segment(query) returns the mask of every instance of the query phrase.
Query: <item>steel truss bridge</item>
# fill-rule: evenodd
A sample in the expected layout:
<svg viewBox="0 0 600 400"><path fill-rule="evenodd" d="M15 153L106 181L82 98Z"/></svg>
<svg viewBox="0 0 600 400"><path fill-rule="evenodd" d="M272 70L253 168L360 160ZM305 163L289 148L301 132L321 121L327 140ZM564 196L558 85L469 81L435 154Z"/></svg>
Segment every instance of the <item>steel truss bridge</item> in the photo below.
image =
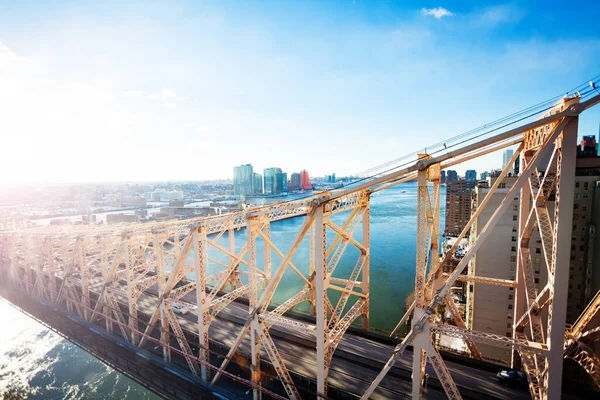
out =
<svg viewBox="0 0 600 400"><path fill-rule="evenodd" d="M301 399L298 375L316 382L316 397L327 398L332 362L351 325L359 322L363 330L369 329L370 265L370 217L370 195L412 180L418 180L418 211L415 299L392 335L410 320L410 331L389 354L384 368L363 387L362 399L386 397L381 386L396 363L405 358L408 345L412 347L411 397L422 397L426 368L432 368L448 399L459 399L464 389L455 383L447 362L442 357L434 339L440 334L464 340L472 358L480 358L479 343L513 350L513 367L524 367L533 399L560 399L563 357L573 358L600 384L600 360L584 341L599 331L588 327L600 306L600 295L596 296L575 325L566 329L566 317L578 120L579 114L600 102L600 95L586 99L577 95L560 99L538 119L500 133L493 132L414 156L407 164L345 188L294 201L245 209L241 212L175 222L106 226L34 227L3 226L0 235L0 280L50 304L61 306L85 321L103 324L107 333L119 335L141 350L150 345L161 346L164 360L170 363L175 354L184 358L191 373L211 388L223 377L249 385L255 399L266 397ZM518 148L449 251L438 258L440 231L440 170L511 146ZM467 327L449 294L456 280L515 288L514 324L511 337L473 330ZM520 195L517 272L514 281L478 276L466 267L515 197ZM453 272L444 274L440 267L455 250L502 183L518 156L521 163L521 172ZM221 315L236 307L240 328L224 340L227 354L215 363L213 333ZM282 333L311 339L311 368L296 367L283 355L291 344L281 340ZM290 247L282 250L272 241L270 230L272 222L293 217L304 218ZM536 229L541 238L548 279L542 290L535 285L529 242ZM275 306L272 299L286 272L302 280L304 287ZM227 371L241 350L251 353L247 379ZM355 248L356 262L350 274L341 278L335 271L348 248ZM290 317L290 312L303 302L309 303L314 324ZM269 369L284 389L277 393L267 389L264 376ZM443 324L434 311L441 304L452 314L454 325ZM293 257L307 245L310 265L297 266ZM172 308L183 303L197 306L186 320ZM245 242L236 246L235 230L246 229ZM552 193L555 209L550 213L547 203ZM240 313L239 299L248 301ZM196 343L190 344L190 332Z"/></svg>

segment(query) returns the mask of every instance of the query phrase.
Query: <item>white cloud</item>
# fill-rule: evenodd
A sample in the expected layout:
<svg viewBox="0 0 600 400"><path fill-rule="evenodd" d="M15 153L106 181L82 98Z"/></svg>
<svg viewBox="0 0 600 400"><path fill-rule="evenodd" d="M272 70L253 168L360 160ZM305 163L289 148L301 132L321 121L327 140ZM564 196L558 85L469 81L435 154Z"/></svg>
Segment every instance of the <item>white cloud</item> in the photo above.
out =
<svg viewBox="0 0 600 400"><path fill-rule="evenodd" d="M1 42L0 43L0 68L7 66L18 59L17 55L9 48Z"/></svg>
<svg viewBox="0 0 600 400"><path fill-rule="evenodd" d="M432 16L437 19L441 19L442 17L455 15L453 13L446 9L440 6L440 7L428 9L427 8L423 8L421 9L421 13L426 16Z"/></svg>
<svg viewBox="0 0 600 400"><path fill-rule="evenodd" d="M499 24L506 23L517 22L523 18L524 14L524 10L508 5L501 5L487 8L483 11L479 17L480 22L488 26L494 26Z"/></svg>
<svg viewBox="0 0 600 400"><path fill-rule="evenodd" d="M146 97L146 96L145 92L141 91L133 90L127 90L122 93L122 97L131 98L141 98Z"/></svg>
<svg viewBox="0 0 600 400"><path fill-rule="evenodd" d="M156 100L160 100L166 102L172 100L178 100L182 99L180 98L176 95L172 89L165 88L158 92L154 93L149 96L149 98Z"/></svg>
<svg viewBox="0 0 600 400"><path fill-rule="evenodd" d="M163 89L157 92L152 93L148 94L146 92L138 90L127 90L122 93L121 96L127 98L145 98L153 100L161 101L165 107L172 108L177 107L177 101L182 101L186 99L183 97L177 96L175 92L171 89L167 88L163 88Z"/></svg>

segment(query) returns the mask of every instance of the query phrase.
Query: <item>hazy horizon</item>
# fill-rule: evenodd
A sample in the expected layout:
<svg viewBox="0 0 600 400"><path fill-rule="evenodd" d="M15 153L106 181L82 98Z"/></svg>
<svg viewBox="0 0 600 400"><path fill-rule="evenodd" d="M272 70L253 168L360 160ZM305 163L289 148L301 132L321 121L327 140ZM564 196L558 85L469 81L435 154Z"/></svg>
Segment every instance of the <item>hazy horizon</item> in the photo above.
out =
<svg viewBox="0 0 600 400"><path fill-rule="evenodd" d="M580 7L558 2L495 2L484 6L452 1L439 3L378 1L288 2L185 2L153 3L89 2L21 3L0 0L0 128L4 153L0 161L1 183L52 183L182 181L232 178L233 166L250 163L259 170L276 165L289 173L307 169L313 177L334 173L345 177L397 158L553 97L599 74L600 34L590 22L600 9L596 1ZM502 154L495 154L455 167L462 174L466 168L482 171L500 167ZM579 134L598 134L599 107L581 115Z"/></svg>

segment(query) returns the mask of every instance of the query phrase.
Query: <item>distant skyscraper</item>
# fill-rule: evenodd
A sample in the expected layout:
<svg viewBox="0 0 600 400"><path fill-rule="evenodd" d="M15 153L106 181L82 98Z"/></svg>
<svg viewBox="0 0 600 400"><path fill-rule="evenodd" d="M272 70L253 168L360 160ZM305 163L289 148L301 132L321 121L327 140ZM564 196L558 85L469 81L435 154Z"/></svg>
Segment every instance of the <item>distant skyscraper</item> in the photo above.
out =
<svg viewBox="0 0 600 400"><path fill-rule="evenodd" d="M502 154L502 171L510 161L514 153L512 149L506 149ZM508 172L512 174L514 174L514 168L511 168Z"/></svg>
<svg viewBox="0 0 600 400"><path fill-rule="evenodd" d="M234 194L239 195L249 195L253 193L253 168L251 164L247 164L234 167L234 177L233 181L234 185Z"/></svg>
<svg viewBox="0 0 600 400"><path fill-rule="evenodd" d="M286 192L288 187L287 173L285 172L278 172L276 176L276 191L277 193Z"/></svg>
<svg viewBox="0 0 600 400"><path fill-rule="evenodd" d="M443 170L441 172L441 183L446 183L446 172L447 171Z"/></svg>
<svg viewBox="0 0 600 400"><path fill-rule="evenodd" d="M465 179L469 181L473 181L477 180L477 174L475 170L466 170L465 175Z"/></svg>
<svg viewBox="0 0 600 400"><path fill-rule="evenodd" d="M290 190L301 190L302 186L301 175L300 173L292 173L290 181Z"/></svg>
<svg viewBox="0 0 600 400"><path fill-rule="evenodd" d="M277 191L277 174L281 174L281 168L273 167L264 169L263 174L264 185L263 189L265 194L270 195L281 193Z"/></svg>
<svg viewBox="0 0 600 400"><path fill-rule="evenodd" d="M490 177L490 173L486 171L481 173L480 178L482 180L487 180L488 177Z"/></svg>
<svg viewBox="0 0 600 400"><path fill-rule="evenodd" d="M577 152L578 157L593 157L597 155L596 145L596 141L595 136L591 135L583 136L581 143L578 147Z"/></svg>
<svg viewBox="0 0 600 400"><path fill-rule="evenodd" d="M310 181L308 171L304 170L301 173L301 177L302 189L305 190L310 190L312 189L312 185Z"/></svg>
<svg viewBox="0 0 600 400"><path fill-rule="evenodd" d="M263 193L262 182L262 175L257 173L253 173L253 193L256 194L261 194Z"/></svg>
<svg viewBox="0 0 600 400"><path fill-rule="evenodd" d="M454 170L448 170L447 173L446 183L453 181L457 181L458 179L458 175L456 171Z"/></svg>

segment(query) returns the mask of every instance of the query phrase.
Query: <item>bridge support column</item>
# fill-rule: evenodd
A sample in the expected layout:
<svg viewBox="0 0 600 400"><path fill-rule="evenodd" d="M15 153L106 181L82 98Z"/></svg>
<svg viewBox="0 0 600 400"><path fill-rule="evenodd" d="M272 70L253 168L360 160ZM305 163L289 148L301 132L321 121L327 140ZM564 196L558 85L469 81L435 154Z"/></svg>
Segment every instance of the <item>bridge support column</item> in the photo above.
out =
<svg viewBox="0 0 600 400"><path fill-rule="evenodd" d="M138 337L137 330L138 332L137 311L137 304L136 283L133 269L135 261L134 258L134 250L131 242L128 237L127 239L123 241L126 270L127 287L128 307L129 314L128 319L128 324L130 332L130 340L133 345L137 344Z"/></svg>
<svg viewBox="0 0 600 400"><path fill-rule="evenodd" d="M368 250L362 267L361 288L361 292L366 295L362 316L362 329L369 330L369 324L370 296L369 292L370 284L370 197L367 195L365 202L363 215L362 218L362 245Z"/></svg>
<svg viewBox="0 0 600 400"><path fill-rule="evenodd" d="M326 360L327 334L327 311L326 306L327 296L326 287L327 289L326 236L326 229L323 205L319 205L316 211L314 224L315 228L314 242L315 258L314 262L315 268L315 276L314 280L315 292L316 324L317 375L317 394L318 398L327 399L326 367L325 364Z"/></svg>
<svg viewBox="0 0 600 400"><path fill-rule="evenodd" d="M158 277L158 291L160 296L164 293L166 286L166 280L164 266L165 268L164 249L165 233L159 234L153 231L153 246L155 266L155 271ZM160 311L160 321L161 325L160 334L160 341L163 348L163 357L166 362L171 362L170 339L169 329L170 330L163 302L159 305Z"/></svg>
<svg viewBox="0 0 600 400"><path fill-rule="evenodd" d="M207 304L205 286L206 288L206 267L207 263L206 244L206 234L199 231L200 227L194 230L194 265L196 284L196 302L198 317L199 355L199 359L205 363L210 364L209 349L209 321L208 308L211 305ZM204 382L208 382L210 378L210 371L206 364L201 364L201 377Z"/></svg>
<svg viewBox="0 0 600 400"><path fill-rule="evenodd" d="M271 264L272 248L265 243L264 246L264 260L263 271L267 280L271 280ZM265 236L270 239L270 221L266 217L262 225L262 231Z"/></svg>
<svg viewBox="0 0 600 400"><path fill-rule="evenodd" d="M77 242L78 251L78 255L77 262L79 263L81 279L82 300L83 306L82 317L87 320L88 320L90 305L89 282L89 268L86 262L86 246L84 240L80 238Z"/></svg>
<svg viewBox="0 0 600 400"><path fill-rule="evenodd" d="M313 284L310 290L312 292L309 300L310 306L310 312L313 317L316 317L316 307L315 300L316 296L315 291L314 277L316 276L315 271L315 244L316 226L313 222L309 229L309 279L313 279Z"/></svg>
<svg viewBox="0 0 600 400"><path fill-rule="evenodd" d="M425 287L428 257L430 246L428 246L427 239L429 229L428 213L429 193L428 172L427 168L418 171L418 194L417 217L417 245L416 264L415 287L415 301L416 303L412 321L412 329L416 334L413 343L413 362L412 385L412 395L413 399L420 399L422 395L422 385L426 363L425 343L428 343L429 336L425 337L423 331L423 324L417 325L425 313L426 302L425 297ZM425 155L419 155L421 159Z"/></svg>
<svg viewBox="0 0 600 400"><path fill-rule="evenodd" d="M517 284L514 290L513 334L513 338L516 338L522 328L518 327L516 323L521 315L526 311L526 288L524 270L525 266L522 257L518 256L515 277ZM527 226L528 212L531 208L531 186L526 184L521 187L519 202L519 226L518 230L519 234L519 253L523 246L521 237ZM533 158L534 152L530 150L521 152L520 169L523 172ZM518 370L521 370L521 360L516 349L512 351L511 362L511 367ZM529 243L525 244L528 248Z"/></svg>
<svg viewBox="0 0 600 400"><path fill-rule="evenodd" d="M557 178L555 196L554 229L552 260L550 272L549 280L553 280L553 288L550 292L550 300L548 315L547 342L550 349L548 357L547 374L544 381L544 389L549 400L561 399L564 341L565 331L571 245L574 195L574 183L576 159L576 147L578 123L578 117L574 117L566 126L556 142L560 148L557 153Z"/></svg>
<svg viewBox="0 0 600 400"><path fill-rule="evenodd" d="M257 218L248 219L247 227L248 239L247 238L248 254L248 268L250 289L249 294L249 311L251 314L257 306L258 300L258 283L259 277L257 265L256 243L257 239L257 231L259 228L259 222ZM260 388L261 382L260 378L261 372L260 363L261 365L260 353L261 345L259 332L260 330L258 318L256 314L250 323L251 355L251 374L252 382ZM262 398L262 393L257 387L253 391L253 399L258 400ZM265 251L268 246L265 243Z"/></svg>

